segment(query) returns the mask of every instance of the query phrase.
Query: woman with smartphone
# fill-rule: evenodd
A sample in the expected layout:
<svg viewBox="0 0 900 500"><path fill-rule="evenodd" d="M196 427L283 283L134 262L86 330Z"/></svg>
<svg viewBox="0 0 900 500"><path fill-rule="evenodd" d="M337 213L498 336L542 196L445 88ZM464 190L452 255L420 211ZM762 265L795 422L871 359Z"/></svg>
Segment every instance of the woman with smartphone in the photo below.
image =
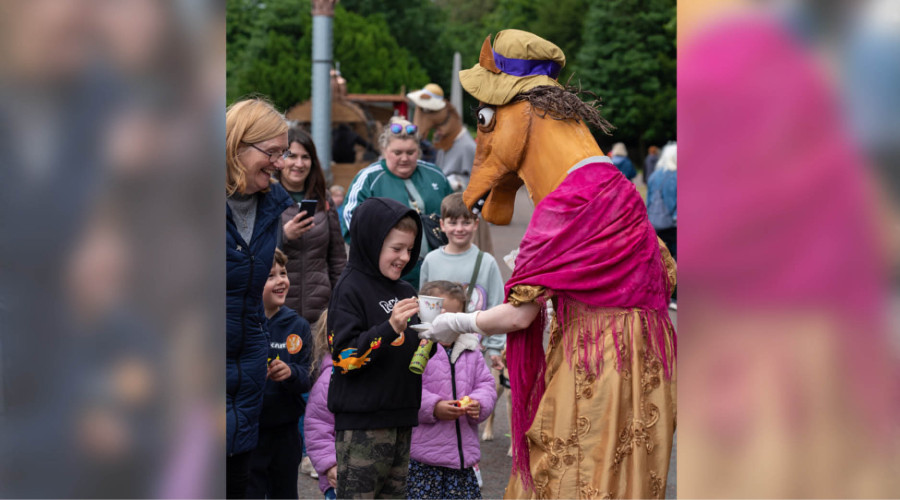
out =
<svg viewBox="0 0 900 500"><path fill-rule="evenodd" d="M287 271L291 283L285 305L294 310L314 326L322 311L327 309L332 289L346 264L346 253L336 208L326 189L325 178L312 140L308 134L295 125L289 129L288 138L291 155L285 162L284 168L277 176L281 184L296 202L282 213L283 232L281 246L288 258Z"/></svg>

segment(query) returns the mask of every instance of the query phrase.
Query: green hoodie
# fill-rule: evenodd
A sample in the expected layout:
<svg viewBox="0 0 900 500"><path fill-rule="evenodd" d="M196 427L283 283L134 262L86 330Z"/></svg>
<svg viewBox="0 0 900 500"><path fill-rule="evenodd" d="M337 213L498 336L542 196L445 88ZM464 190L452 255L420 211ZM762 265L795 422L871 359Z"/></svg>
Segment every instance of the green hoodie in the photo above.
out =
<svg viewBox="0 0 900 500"><path fill-rule="evenodd" d="M342 235L349 245L351 241L349 230L354 210L365 200L371 197L383 197L392 199L412 208L404 181L389 171L383 159L362 169L354 178L346 195L341 222ZM424 202L424 207L419 207L426 214L440 214L440 207L444 197L453 192L442 171L434 165L420 160L413 174L409 179ZM420 262L403 278L415 287L419 285ZM427 247L427 242L423 240L423 256L433 249Z"/></svg>

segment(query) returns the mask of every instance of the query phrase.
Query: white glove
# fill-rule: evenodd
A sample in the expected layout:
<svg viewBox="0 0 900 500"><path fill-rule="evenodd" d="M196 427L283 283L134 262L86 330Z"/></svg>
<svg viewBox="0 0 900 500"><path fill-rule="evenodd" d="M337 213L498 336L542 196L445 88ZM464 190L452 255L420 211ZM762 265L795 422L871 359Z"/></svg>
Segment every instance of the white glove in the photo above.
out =
<svg viewBox="0 0 900 500"><path fill-rule="evenodd" d="M476 332L481 334L485 333L478 328L476 321L477 315L482 311L477 311L470 313L443 313L438 315L431 323L431 329L419 333L419 338L440 342L449 343L455 342L459 334Z"/></svg>

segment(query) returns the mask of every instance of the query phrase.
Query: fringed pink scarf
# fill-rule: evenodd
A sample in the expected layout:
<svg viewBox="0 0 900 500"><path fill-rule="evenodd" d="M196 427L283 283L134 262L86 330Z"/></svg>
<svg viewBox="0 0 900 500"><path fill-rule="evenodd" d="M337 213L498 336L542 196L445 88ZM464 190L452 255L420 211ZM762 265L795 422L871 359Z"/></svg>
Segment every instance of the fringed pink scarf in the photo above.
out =
<svg viewBox="0 0 900 500"><path fill-rule="evenodd" d="M666 333L671 332L673 340L671 348L674 357L674 331L667 313L668 295L668 278L659 250L656 234L648 221L644 203L633 185L604 157L595 157L592 161L570 173L560 186L537 205L519 250L513 275L506 285L506 297L515 285L537 285L545 287L558 297L557 321L562 332L577 329L596 336L589 342L585 342L579 355L589 372L600 373L603 328L611 325L583 321L585 309L596 307L639 309L649 328L648 337L652 349L662 362L666 378L671 377L671 367L666 354ZM507 359L511 380L513 454L513 469L527 489L533 488L525 433L531 425L545 389L544 375L546 366L542 343L546 315L543 311L530 326L507 336ZM542 305L547 300L543 296L538 302ZM578 342L574 337L565 342Z"/></svg>

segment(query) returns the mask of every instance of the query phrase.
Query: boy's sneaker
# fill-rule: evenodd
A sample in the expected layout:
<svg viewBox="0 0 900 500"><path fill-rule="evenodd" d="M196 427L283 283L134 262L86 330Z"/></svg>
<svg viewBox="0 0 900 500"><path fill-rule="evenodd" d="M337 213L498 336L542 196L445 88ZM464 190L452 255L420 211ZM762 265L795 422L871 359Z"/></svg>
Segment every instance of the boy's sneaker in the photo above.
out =
<svg viewBox="0 0 900 500"><path fill-rule="evenodd" d="M311 462L308 456L304 456L301 462L300 467L300 471L304 474L308 475L315 479L319 476L311 464Z"/></svg>
<svg viewBox="0 0 900 500"><path fill-rule="evenodd" d="M669 306L668 304L669 309L674 310L672 311L677 311L677 303L674 301L670 301Z"/></svg>

